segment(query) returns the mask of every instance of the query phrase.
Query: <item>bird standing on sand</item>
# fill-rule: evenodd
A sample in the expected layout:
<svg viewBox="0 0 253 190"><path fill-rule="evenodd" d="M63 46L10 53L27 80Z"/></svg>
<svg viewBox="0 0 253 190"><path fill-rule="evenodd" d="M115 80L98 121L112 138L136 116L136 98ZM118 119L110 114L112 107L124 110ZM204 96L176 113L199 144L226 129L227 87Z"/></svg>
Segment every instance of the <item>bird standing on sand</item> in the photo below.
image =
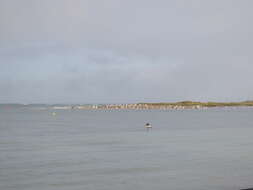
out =
<svg viewBox="0 0 253 190"><path fill-rule="evenodd" d="M144 127L145 127L148 132L151 128L152 130L152 126L148 123L146 123Z"/></svg>

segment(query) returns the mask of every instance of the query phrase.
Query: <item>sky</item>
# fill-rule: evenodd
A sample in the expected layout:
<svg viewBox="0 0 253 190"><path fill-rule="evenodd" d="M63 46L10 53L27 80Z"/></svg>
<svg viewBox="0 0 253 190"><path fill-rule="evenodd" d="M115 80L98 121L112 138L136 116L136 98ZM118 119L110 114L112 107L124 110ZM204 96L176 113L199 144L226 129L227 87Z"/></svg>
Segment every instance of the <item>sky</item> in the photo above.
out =
<svg viewBox="0 0 253 190"><path fill-rule="evenodd" d="M247 0L126 0L0 0L0 103L121 103L144 102L170 102L187 100L200 101L234 101L253 100L253 22L253 1Z"/></svg>

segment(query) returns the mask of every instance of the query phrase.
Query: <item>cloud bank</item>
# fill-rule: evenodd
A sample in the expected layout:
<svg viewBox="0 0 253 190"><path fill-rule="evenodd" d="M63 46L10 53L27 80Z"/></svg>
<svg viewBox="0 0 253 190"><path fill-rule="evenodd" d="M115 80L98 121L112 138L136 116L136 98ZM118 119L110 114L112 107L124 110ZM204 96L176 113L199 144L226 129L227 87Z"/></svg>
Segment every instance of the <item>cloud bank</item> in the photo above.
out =
<svg viewBox="0 0 253 190"><path fill-rule="evenodd" d="M252 1L180 1L148 1L144 0L132 1L114 0L102 1L94 0L90 1L80 0L42 0L0 0L0 102L41 103L107 103L155 101L173 101L188 100L235 101L253 99L252 78L253 63L252 47L253 41L253 26L251 22L253 15L251 8L253 4Z"/></svg>

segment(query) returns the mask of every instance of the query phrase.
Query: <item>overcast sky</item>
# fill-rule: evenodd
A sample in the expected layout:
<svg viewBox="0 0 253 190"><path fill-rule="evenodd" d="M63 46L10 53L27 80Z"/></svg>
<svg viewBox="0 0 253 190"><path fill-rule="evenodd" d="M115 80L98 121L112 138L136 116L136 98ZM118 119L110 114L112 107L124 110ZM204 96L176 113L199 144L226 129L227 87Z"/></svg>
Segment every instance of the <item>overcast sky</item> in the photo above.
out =
<svg viewBox="0 0 253 190"><path fill-rule="evenodd" d="M119 103L152 101L156 102L190 100L211 101L236 101L253 99L253 1L247 0L125 0L0 0L0 103L12 102L27 103Z"/></svg>

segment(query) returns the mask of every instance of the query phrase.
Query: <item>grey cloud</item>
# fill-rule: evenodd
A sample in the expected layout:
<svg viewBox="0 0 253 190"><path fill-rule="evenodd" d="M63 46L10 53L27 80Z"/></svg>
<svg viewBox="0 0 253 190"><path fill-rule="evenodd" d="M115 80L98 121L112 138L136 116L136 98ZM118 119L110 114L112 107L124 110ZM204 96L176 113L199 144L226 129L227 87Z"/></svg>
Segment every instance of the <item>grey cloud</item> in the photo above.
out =
<svg viewBox="0 0 253 190"><path fill-rule="evenodd" d="M252 60L253 27L251 23L253 15L251 10L253 3L249 0L241 1L229 0L217 1L184 0L170 1L160 0L156 1L146 0L129 1L117 0L100 1L96 0L42 0L0 0L0 102L43 102L48 103L65 102L78 103L101 102L170 101L177 101L187 99L225 101L253 99L252 80L251 72L253 69Z"/></svg>

